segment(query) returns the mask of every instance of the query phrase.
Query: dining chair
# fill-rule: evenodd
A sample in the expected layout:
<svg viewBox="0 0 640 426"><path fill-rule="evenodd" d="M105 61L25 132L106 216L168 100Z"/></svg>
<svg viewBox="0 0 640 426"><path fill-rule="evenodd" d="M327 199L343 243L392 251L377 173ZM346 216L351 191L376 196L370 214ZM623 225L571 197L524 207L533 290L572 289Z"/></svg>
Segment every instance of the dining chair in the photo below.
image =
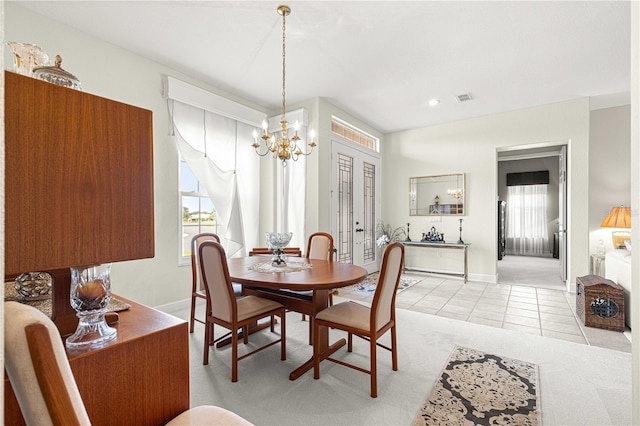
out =
<svg viewBox="0 0 640 426"><path fill-rule="evenodd" d="M333 238L331 234L324 232L317 232L309 235L306 254L306 259L319 259L333 261Z"/></svg>
<svg viewBox="0 0 640 426"><path fill-rule="evenodd" d="M395 299L404 260L404 246L399 241L387 245L384 252L379 276L371 307L366 306L352 301L343 302L323 310L316 315L314 321L314 379L320 379L320 363L325 359L370 375L370 389L371 397L377 397L377 345L390 351L392 355L392 369L397 372L397 353L395 307ZM339 329L348 332L347 348L348 352L352 352L352 338L354 334L370 342L370 365L369 370L319 352L319 327L327 327L331 329ZM391 347L380 344L377 340L390 329L391 335Z"/></svg>
<svg viewBox="0 0 640 426"><path fill-rule="evenodd" d="M324 232L317 232L310 235L308 239L306 254L306 259L317 259L333 261L333 238L331 234ZM313 318L310 318L309 325L309 344L313 344ZM333 290L328 290L329 296L329 306L333 306ZM304 314L301 315L303 322L306 318Z"/></svg>
<svg viewBox="0 0 640 426"><path fill-rule="evenodd" d="M14 301L4 302L5 328L4 338L5 350L5 368L26 424L35 425L90 425L91 421L85 407L70 366L64 346L58 330L50 318L34 307ZM251 425L251 423L232 412L217 406L199 406L183 412L169 422L170 425Z"/></svg>
<svg viewBox="0 0 640 426"><path fill-rule="evenodd" d="M195 317L196 300L199 298L206 300L206 295L203 283L200 277L199 256L198 250L201 243L208 240L215 241L220 243L220 239L216 233L200 233L193 236L191 240L191 255L192 277L191 311L190 314L190 325L189 332L194 333L194 324L196 321L204 324L206 322Z"/></svg>
<svg viewBox="0 0 640 426"><path fill-rule="evenodd" d="M193 334L195 321L205 324L205 321L195 317L196 301L199 298L206 300L206 296L204 286L200 276L201 274L199 264L199 247L202 242L210 240L220 243L220 239L216 233L200 233L193 236L191 242L191 255L192 277L192 283L191 306L189 332ZM236 297L242 297L242 285L234 283L233 286Z"/></svg>
<svg viewBox="0 0 640 426"><path fill-rule="evenodd" d="M266 247L255 247L249 251L249 256L262 255L272 255L272 250ZM302 255L300 248L296 247L285 247L283 250L286 255L296 257L301 257Z"/></svg>
<svg viewBox="0 0 640 426"><path fill-rule="evenodd" d="M232 382L237 382L238 378L237 365L239 361L262 350L279 343L281 347L281 360L286 360L286 342L285 309L283 305L272 300L251 295L238 299L235 296L229 272L224 247L215 241L205 241L199 246L200 264L207 300L207 305L203 364L208 365L210 343L213 339L214 325L217 324L230 330L232 335ZM281 318L280 333L280 338L264 345L241 356L238 356L238 329L242 327L244 344L248 343L248 327L260 319L269 317L273 319L274 314ZM273 332L273 320L271 320L271 329Z"/></svg>

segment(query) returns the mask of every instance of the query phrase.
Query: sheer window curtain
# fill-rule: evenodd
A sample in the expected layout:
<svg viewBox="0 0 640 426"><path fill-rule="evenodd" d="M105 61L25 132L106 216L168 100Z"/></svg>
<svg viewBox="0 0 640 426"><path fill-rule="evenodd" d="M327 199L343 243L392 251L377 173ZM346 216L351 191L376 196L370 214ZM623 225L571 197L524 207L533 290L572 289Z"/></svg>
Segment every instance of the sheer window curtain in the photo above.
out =
<svg viewBox="0 0 640 426"><path fill-rule="evenodd" d="M262 161L272 165L275 175L274 200L275 212L273 228L264 231L287 232L292 232L293 234L289 247L301 247L304 251L307 241L306 227L307 157L301 154L296 161L292 159L287 162L287 166L283 167L282 162L278 159L273 159L269 153ZM298 133L301 139L299 143L302 148L307 147L307 135L308 127L305 110L301 108L287 112L287 119L289 123L298 121L300 127ZM268 118L269 134L281 133L281 114ZM288 138L293 137L294 133L293 126L288 127Z"/></svg>
<svg viewBox="0 0 640 426"><path fill-rule="evenodd" d="M281 217L281 228L282 232L294 232L289 246L305 248L308 236L306 235L305 224L306 200L306 180L307 160L306 156L300 156L297 161L288 161L287 167L282 167L280 160L270 160L277 161L277 167L281 169L282 192L279 196L283 201L278 216ZM306 134L306 132L301 131L300 134Z"/></svg>
<svg viewBox="0 0 640 426"><path fill-rule="evenodd" d="M259 221L259 187L256 183L259 178L259 159L248 156L246 147L242 147L243 134L251 135L252 127L226 117L202 109L169 99L169 109L173 126L173 138L180 153L196 177L206 190L216 209L219 225L219 233L228 256L245 254L247 243L254 247L256 240L252 237L257 236ZM245 236L245 230L250 237L248 242Z"/></svg>
<svg viewBox="0 0 640 426"><path fill-rule="evenodd" d="M506 254L538 256L548 255L549 251L547 220L547 185L523 185L519 186L509 186L507 195L506 248Z"/></svg>

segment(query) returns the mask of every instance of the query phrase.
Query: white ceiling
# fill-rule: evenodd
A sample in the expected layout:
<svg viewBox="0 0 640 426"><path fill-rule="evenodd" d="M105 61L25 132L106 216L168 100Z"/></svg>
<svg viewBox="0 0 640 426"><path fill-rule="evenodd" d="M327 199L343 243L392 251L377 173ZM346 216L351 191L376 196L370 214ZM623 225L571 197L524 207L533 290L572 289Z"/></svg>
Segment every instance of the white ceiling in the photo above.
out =
<svg viewBox="0 0 640 426"><path fill-rule="evenodd" d="M603 107L611 103L628 103L630 56L629 2L623 1L559 1L555 2L433 1L299 1L287 3L293 11L287 18L286 96L288 105L320 96L385 133L449 122L588 96L597 97L593 107ZM19 1L20 5L167 66L274 111L280 109L282 74L281 18L275 10L280 3L268 1ZM470 102L457 103L455 96L469 92L474 99ZM438 107L428 107L431 97L442 100Z"/></svg>

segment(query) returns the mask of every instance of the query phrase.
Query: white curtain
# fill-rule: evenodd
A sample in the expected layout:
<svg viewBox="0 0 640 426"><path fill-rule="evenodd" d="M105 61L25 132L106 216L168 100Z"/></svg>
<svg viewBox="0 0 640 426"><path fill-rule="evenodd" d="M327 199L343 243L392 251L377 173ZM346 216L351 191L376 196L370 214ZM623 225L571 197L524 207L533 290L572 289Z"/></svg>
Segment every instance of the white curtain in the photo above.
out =
<svg viewBox="0 0 640 426"><path fill-rule="evenodd" d="M304 251L307 241L306 216L307 157L301 154L296 161L290 159L284 167L280 159L274 159L270 153L264 161L273 163L275 178L275 207L274 228L264 231L292 232L293 236L289 245L293 247L301 247ZM308 152L307 130L308 132L306 113L304 109L297 109L287 113L287 122L297 121L300 127L298 133L300 140L298 144L304 151ZM279 114L268 119L270 134L281 133L281 115ZM292 125L288 129L288 137L292 138L295 134ZM313 155L319 155L315 151Z"/></svg>
<svg viewBox="0 0 640 426"><path fill-rule="evenodd" d="M163 82L163 93L168 102L174 130L176 145L193 173L207 191L218 214L218 226L228 256L244 253L243 247L258 247L266 245L265 237L260 232L260 219L262 188L267 204L274 198L273 205L275 209L273 225L263 224L265 231L293 232L292 246L304 247L306 243L305 215L306 197L306 158L302 157L296 162L290 161L283 173L280 161L267 157L261 160L251 145L253 132L267 116L263 113L166 75ZM303 108L287 113L287 119L301 122L300 134L302 146L306 146L307 116ZM260 168L269 164L273 169L275 186L272 191L261 183ZM280 128L280 115L268 120L274 132Z"/></svg>
<svg viewBox="0 0 640 426"><path fill-rule="evenodd" d="M280 160L272 160L278 163L276 167L282 169L282 194L279 194L279 198L283 200L282 206L278 210L280 217L280 231L285 232L293 232L293 237L289 246L305 248L308 236L307 237L305 228L306 196L306 156L300 156L297 161L288 161L287 167L282 167Z"/></svg>
<svg viewBox="0 0 640 426"><path fill-rule="evenodd" d="M257 194L247 193L241 197L239 188L242 184L238 167L238 160L237 133L238 123L234 120L180 102L169 100L169 106L173 127L173 139L183 158L200 183L205 189L217 212L219 235L229 258L235 254L243 254L246 244L244 230L245 215L253 232L257 232L258 220L257 209L244 215L241 203L244 198L257 199ZM257 168L254 163L244 168L255 173Z"/></svg>
<svg viewBox="0 0 640 426"><path fill-rule="evenodd" d="M549 253L547 221L547 185L524 185L520 186L509 186L507 195L506 240L506 253L518 255L543 256Z"/></svg>

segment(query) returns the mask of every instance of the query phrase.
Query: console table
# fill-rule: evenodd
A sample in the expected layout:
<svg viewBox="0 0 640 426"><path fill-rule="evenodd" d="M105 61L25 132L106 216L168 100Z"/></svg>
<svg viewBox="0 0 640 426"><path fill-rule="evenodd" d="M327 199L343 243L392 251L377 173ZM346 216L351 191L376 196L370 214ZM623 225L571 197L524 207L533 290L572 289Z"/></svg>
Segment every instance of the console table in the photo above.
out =
<svg viewBox="0 0 640 426"><path fill-rule="evenodd" d="M408 267L405 260L405 270L414 270L426 272L431 272L441 274L458 276L463 277L465 284L468 279L468 251L469 243L459 243L437 242L407 241L404 241L403 244L410 247L417 247L429 249L444 249L463 250L463 259L462 272L460 273L446 272L416 267L409 266Z"/></svg>
<svg viewBox="0 0 640 426"><path fill-rule="evenodd" d="M113 326L118 330L117 338L100 349L67 352L70 365L92 425L155 425L164 424L185 410L189 409L189 380L188 327L187 322L151 308L117 296L121 300L131 305L130 310L119 312L119 322ZM4 425L24 425L24 420L9 381L5 372Z"/></svg>

